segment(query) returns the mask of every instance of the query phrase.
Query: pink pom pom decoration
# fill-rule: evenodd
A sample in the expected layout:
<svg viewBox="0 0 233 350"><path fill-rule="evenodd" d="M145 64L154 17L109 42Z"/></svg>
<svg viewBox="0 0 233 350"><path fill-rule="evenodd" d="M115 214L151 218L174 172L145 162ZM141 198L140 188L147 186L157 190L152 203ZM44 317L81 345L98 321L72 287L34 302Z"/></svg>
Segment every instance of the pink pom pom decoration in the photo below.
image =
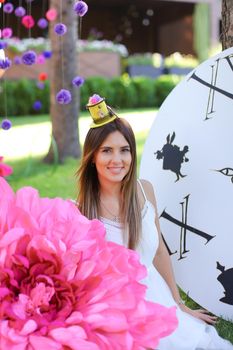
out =
<svg viewBox="0 0 233 350"><path fill-rule="evenodd" d="M46 59L45 58L43 54L39 54L37 57L37 59L36 63L40 64L44 64Z"/></svg>
<svg viewBox="0 0 233 350"><path fill-rule="evenodd" d="M98 103L98 102L103 100L104 99L97 94L92 95L89 99L88 104L92 105L93 103L93 105L97 103Z"/></svg>
<svg viewBox="0 0 233 350"><path fill-rule="evenodd" d="M48 21L54 21L57 17L57 13L56 9L50 8L52 9L49 9L46 13L46 15L45 15Z"/></svg>
<svg viewBox="0 0 233 350"><path fill-rule="evenodd" d="M6 38L11 38L13 34L13 32L11 28L7 27L3 29L2 30L2 37L8 39Z"/></svg>
<svg viewBox="0 0 233 350"><path fill-rule="evenodd" d="M30 15L27 15L23 17L22 20L22 24L23 24L25 28L29 29L33 27L35 24L34 18Z"/></svg>

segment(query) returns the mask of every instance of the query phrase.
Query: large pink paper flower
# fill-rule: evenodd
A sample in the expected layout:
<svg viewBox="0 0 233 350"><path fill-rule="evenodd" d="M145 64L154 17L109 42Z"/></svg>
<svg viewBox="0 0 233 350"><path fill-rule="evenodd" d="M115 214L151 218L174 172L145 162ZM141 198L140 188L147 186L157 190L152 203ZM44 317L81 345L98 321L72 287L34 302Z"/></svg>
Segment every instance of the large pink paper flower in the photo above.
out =
<svg viewBox="0 0 233 350"><path fill-rule="evenodd" d="M12 167L11 167L8 165L4 163L3 162L3 158L4 157L0 156L0 177L5 177L10 175L14 172L13 171Z"/></svg>
<svg viewBox="0 0 233 350"><path fill-rule="evenodd" d="M118 245L105 241L105 233L103 225L97 220L90 221L80 214L73 203L58 198L54 199L40 198L34 188L22 188L15 195L3 178L0 179L0 350L139 350L155 348L160 338L171 333L177 325L174 308L168 309L144 300L145 288L139 281L145 277L145 268L140 264L136 253Z"/></svg>

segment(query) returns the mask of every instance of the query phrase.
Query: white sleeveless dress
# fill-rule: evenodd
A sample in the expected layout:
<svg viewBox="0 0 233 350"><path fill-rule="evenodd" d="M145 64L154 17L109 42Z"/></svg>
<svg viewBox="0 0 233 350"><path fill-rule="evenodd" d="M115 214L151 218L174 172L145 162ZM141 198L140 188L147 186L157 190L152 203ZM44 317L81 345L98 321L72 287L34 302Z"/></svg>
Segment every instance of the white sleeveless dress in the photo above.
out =
<svg viewBox="0 0 233 350"><path fill-rule="evenodd" d="M148 274L147 278L142 281L148 288L147 289L146 299L163 305L168 307L176 305L169 288L165 281L155 268L152 262L158 247L158 233L154 222L155 216L155 209L152 203L146 199L146 197L143 189L140 183L145 199L145 204L142 213L142 237L141 242L137 250L139 253L141 263L147 267ZM208 350L218 350L233 349L233 345L229 342L219 337L214 327L208 325L202 321L184 312L177 306L177 315L179 322L178 328L169 336L160 340L158 348L160 350L199 350L203 349ZM122 236L122 228L121 224L102 217L100 219L103 223L106 229L106 236L107 240L123 245L126 245Z"/></svg>

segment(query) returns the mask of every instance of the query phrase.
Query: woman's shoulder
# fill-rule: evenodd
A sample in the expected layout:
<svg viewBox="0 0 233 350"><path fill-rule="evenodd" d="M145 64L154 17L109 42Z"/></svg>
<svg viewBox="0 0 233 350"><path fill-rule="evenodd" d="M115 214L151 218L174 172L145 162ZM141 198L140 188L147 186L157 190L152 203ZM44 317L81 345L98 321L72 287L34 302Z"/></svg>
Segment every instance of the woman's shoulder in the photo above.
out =
<svg viewBox="0 0 233 350"><path fill-rule="evenodd" d="M155 207L156 203L154 191L153 185L147 180L144 179L140 179L137 181L141 183L137 186L140 188L141 193L143 188L143 190L145 194L146 199L152 203ZM142 189L141 188L142 185ZM141 184L141 187L140 185Z"/></svg>
<svg viewBox="0 0 233 350"><path fill-rule="evenodd" d="M151 190L153 189L153 185L148 180L144 179L138 179L138 180L142 185L144 189L144 190L148 190L146 189Z"/></svg>

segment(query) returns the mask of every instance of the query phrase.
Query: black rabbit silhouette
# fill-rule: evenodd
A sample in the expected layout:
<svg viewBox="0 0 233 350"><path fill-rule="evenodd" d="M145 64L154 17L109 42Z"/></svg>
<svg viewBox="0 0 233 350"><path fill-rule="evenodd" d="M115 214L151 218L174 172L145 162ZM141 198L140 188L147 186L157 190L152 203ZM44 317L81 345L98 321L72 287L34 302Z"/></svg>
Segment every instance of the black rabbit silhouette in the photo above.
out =
<svg viewBox="0 0 233 350"><path fill-rule="evenodd" d="M175 173L177 177L176 181L178 181L181 177L185 177L186 175L181 174L181 166L183 162L188 162L189 160L185 155L189 150L188 146L187 145L183 147L183 150L180 150L180 147L177 146L172 144L174 140L176 135L174 131L172 135L168 134L168 135L166 139L167 143L163 146L162 150L158 150L158 151L153 154L155 154L157 159L163 159L163 169L166 170L170 170Z"/></svg>

